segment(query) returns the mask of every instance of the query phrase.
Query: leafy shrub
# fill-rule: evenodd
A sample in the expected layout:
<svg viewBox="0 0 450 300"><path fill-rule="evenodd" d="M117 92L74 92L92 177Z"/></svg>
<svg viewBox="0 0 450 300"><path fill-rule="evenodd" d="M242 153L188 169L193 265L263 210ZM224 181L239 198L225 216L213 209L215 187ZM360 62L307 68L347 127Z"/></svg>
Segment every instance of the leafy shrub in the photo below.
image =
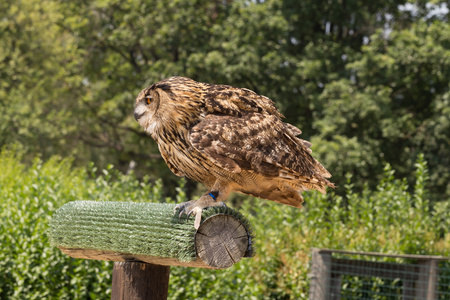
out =
<svg viewBox="0 0 450 300"><path fill-rule="evenodd" d="M2 245L0 252L0 299L104 299L110 291L112 263L96 261L73 259L63 254L56 248L50 247L46 233L48 223L53 212L65 202L82 199L143 201L156 201L161 193L161 183L152 185L140 182L130 176L121 175L111 167L103 171L103 175L94 178L90 176L97 170L91 165L88 171L80 169L72 169L70 160L53 158L44 163L37 158L31 166L21 165L19 158L11 152L3 151L0 155L0 233Z"/></svg>
<svg viewBox="0 0 450 300"><path fill-rule="evenodd" d="M362 193L352 193L352 177L347 175L347 183L340 187L346 190L345 196L338 196L331 191L327 196L315 192L304 195L307 202L305 208L301 210L249 197L242 204L240 211L247 216L254 228L257 255L251 259L245 259L227 270L210 270L190 268L172 267L169 294L171 299L206 298L211 299L304 299L308 297L308 275L310 247L314 247L394 253L450 255L450 203L449 198L437 203L429 203L425 186L428 178L426 164L420 155L416 164L416 185L409 189L405 179L395 179L394 172L389 165L385 167L383 179L374 192L365 187ZM151 185L147 180L140 182L131 175L122 175L109 166L99 177L93 165L86 170L72 167L70 160L53 158L46 162L36 159L32 166L21 164L20 157L4 150L0 155L0 232L2 244L0 252L0 299L110 299L112 263L97 261L74 259L49 246L46 234L47 226L53 212L67 201L86 199L109 201L171 201L161 198L163 188L160 182ZM182 180L176 201L186 201Z"/></svg>

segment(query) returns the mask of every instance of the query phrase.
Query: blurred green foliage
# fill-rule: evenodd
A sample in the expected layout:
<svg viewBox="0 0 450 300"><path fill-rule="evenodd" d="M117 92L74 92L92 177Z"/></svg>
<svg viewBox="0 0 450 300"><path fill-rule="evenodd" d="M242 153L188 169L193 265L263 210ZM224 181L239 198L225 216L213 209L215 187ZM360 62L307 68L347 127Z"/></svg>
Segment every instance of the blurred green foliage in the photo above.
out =
<svg viewBox="0 0 450 300"><path fill-rule="evenodd" d="M139 178L148 173L152 181L162 178L166 186L175 187L177 181L160 158L155 143L144 134L132 117L134 98L143 87L167 77L177 75L187 76L197 80L250 88L273 99L286 116L286 120L302 129L304 138L312 141L315 154L331 172L337 185L343 186L348 172L355 176L355 188L361 190L366 183L374 189L383 175L383 166L388 163L413 186L414 157L423 152L430 169L429 192L434 201L450 196L450 137L449 104L450 52L450 34L448 1L377 0L367 3L355 0L344 1L288 0L194 0L161 1L157 0L99 0L87 1L35 0L22 1L4 0L0 4L0 146L15 144L25 152L24 159L31 161L38 153L45 160L55 154L71 155L79 167L93 161L102 169L111 163L124 173L128 170L132 161L136 162L135 172ZM192 183L188 181L188 195L192 194ZM336 191L343 196L343 188Z"/></svg>
<svg viewBox="0 0 450 300"><path fill-rule="evenodd" d="M352 177L348 174L344 197L334 194L324 195L314 192L304 195L307 202L305 209L296 209L268 201L247 197L239 209L250 221L256 236L256 257L242 261L227 270L212 270L176 267L171 268L169 299L306 299L308 294L308 272L311 247L318 247L351 250L440 255L450 256L450 204L448 200L435 203L429 201L426 183L429 178L428 170L422 154L416 161L415 182L413 192L409 192L406 179L397 179L392 168L386 164L383 178L374 191L365 186L361 193L354 192ZM99 173L92 164L87 170L72 167L72 161L54 157L44 162L36 158L31 166L20 162L21 157L11 151L1 151L0 158L0 234L3 243L0 252L0 299L110 299L112 263L70 258L49 244L47 233L48 223L54 211L68 201L87 199L103 201L137 201L168 202L172 200L163 198L164 190L160 180L152 185L148 180L138 181L133 174L125 175L110 166ZM183 183L177 192L177 201L186 201Z"/></svg>
<svg viewBox="0 0 450 300"><path fill-rule="evenodd" d="M112 264L98 261L78 260L70 258L62 253L56 248L50 247L46 233L52 213L65 202L81 199L144 201L158 201L162 199L160 182L152 186L128 176L124 176L110 166L102 171L102 175L94 178L89 175L96 170L92 165L89 171L73 168L70 160L53 158L46 162L36 159L31 166L20 163L20 159L10 151L3 151L0 155L0 228L1 243L0 258L0 299L93 299L105 294L110 290Z"/></svg>

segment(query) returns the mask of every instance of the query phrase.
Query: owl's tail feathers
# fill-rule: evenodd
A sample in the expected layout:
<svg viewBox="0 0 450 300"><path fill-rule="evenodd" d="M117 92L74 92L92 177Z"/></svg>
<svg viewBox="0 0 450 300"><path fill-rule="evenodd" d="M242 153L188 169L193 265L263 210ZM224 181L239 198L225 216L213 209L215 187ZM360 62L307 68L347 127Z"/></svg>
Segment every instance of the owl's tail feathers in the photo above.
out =
<svg viewBox="0 0 450 300"><path fill-rule="evenodd" d="M276 189L271 191L270 194L262 195L260 197L274 201L285 205L292 206L298 208L302 208L304 200L301 194L301 189L300 191L288 184L283 184Z"/></svg>
<svg viewBox="0 0 450 300"><path fill-rule="evenodd" d="M326 187L330 187L334 189L335 187L335 185L331 182L324 178L319 182L319 183L314 185L313 189L315 189L324 194L326 194Z"/></svg>
<svg viewBox="0 0 450 300"><path fill-rule="evenodd" d="M301 192L309 190L317 190L325 195L326 191L326 186L334 188L334 184L325 179L318 181L314 180L313 179L314 183L305 179L299 182L299 180L293 181L295 180L282 180L284 181L277 190L277 193L272 192L269 197L262 197L279 203L299 208L303 208L304 201Z"/></svg>
<svg viewBox="0 0 450 300"><path fill-rule="evenodd" d="M321 172L313 176L303 176L295 174L285 170L282 170L278 176L288 181L292 187L296 188L300 192L307 190L317 190L325 195L326 191L326 187L336 188L334 184L325 178L331 177L330 173L322 167L325 172Z"/></svg>

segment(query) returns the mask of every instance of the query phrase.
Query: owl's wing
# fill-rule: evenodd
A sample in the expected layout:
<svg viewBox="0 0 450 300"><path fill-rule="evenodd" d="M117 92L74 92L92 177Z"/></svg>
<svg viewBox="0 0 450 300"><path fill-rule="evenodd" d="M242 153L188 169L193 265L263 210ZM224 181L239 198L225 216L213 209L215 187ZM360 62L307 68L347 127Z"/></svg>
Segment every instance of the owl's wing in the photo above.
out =
<svg viewBox="0 0 450 300"><path fill-rule="evenodd" d="M200 151L216 164L229 171L237 173L243 170L252 170L268 176L276 176L313 183L323 180L330 175L310 154L309 143L296 137L301 131L294 126L284 123L275 116L256 113L247 113L240 117L221 115L207 115L205 119L193 127L190 132L190 141L196 150Z"/></svg>
<svg viewBox="0 0 450 300"><path fill-rule="evenodd" d="M258 113L275 116L279 118L284 117L277 109L274 104L273 101L266 97L258 94L248 89L242 88L237 88L226 85L214 85L206 84L206 87L203 93L203 97L205 101L205 111L209 114L217 114L241 117L246 113Z"/></svg>

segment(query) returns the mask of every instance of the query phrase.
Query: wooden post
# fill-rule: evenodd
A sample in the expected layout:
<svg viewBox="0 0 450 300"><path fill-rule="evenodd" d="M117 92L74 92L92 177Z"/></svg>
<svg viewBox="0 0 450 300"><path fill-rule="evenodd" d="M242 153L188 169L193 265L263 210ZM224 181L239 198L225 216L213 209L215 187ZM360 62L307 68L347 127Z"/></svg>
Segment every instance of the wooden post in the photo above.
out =
<svg viewBox="0 0 450 300"><path fill-rule="evenodd" d="M331 252L326 251L322 251L316 248L312 248L312 267L310 275L311 282L309 299L320 300L324 300L329 299L330 293L331 269L331 263L332 259Z"/></svg>
<svg viewBox="0 0 450 300"><path fill-rule="evenodd" d="M438 261L433 259L428 259L430 260L425 260L419 261L419 271L418 278L416 282L416 289L415 287L416 292L415 299L419 299L430 300L436 299L437 291L438 269Z"/></svg>
<svg viewBox="0 0 450 300"><path fill-rule="evenodd" d="M169 282L170 268L171 267L139 262L114 262L111 298L111 300L163 300L167 299Z"/></svg>

